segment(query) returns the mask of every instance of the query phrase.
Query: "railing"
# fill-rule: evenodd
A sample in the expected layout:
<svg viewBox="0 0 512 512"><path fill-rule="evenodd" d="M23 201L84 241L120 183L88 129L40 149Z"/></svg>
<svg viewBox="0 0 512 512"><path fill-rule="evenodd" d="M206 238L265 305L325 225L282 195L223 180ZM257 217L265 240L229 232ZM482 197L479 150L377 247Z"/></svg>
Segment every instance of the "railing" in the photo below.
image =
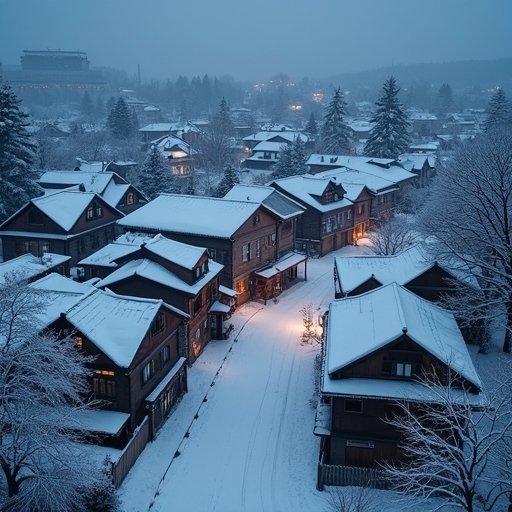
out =
<svg viewBox="0 0 512 512"><path fill-rule="evenodd" d="M112 481L115 488L119 488L130 470L141 453L149 441L150 437L149 418L145 417L138 429L134 432L133 436L123 450L120 456L116 461L112 463Z"/></svg>
<svg viewBox="0 0 512 512"><path fill-rule="evenodd" d="M370 487L380 489L388 489L390 484L384 471L378 469L370 468L336 465L326 464L324 460L323 442L317 469L317 489L321 491L325 485L332 486L357 486Z"/></svg>

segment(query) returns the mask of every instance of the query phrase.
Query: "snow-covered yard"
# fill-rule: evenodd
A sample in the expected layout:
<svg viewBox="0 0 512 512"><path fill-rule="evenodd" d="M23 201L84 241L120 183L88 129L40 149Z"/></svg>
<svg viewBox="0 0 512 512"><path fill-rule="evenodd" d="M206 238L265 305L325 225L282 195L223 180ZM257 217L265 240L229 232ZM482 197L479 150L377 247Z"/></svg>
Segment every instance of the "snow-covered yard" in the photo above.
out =
<svg viewBox="0 0 512 512"><path fill-rule="evenodd" d="M315 411L314 361L320 347L312 345L301 345L298 340L302 329L301 307L308 303L325 308L334 297L333 268L334 256L345 254L365 254L370 250L364 244L357 247L347 247L320 259L308 261L306 281L301 281L266 306L256 303L249 303L238 309L232 318L235 328L228 341L212 341L189 371L189 390L166 423L153 443L149 444L126 479L120 491L124 510L130 512L149 510L163 512L176 509L188 511L255 512L303 511L314 512L333 510L329 502L329 491L316 491L316 466L320 441L312 434ZM404 510L430 510L429 506L421 507L396 503L394 492L372 491L381 511Z"/></svg>

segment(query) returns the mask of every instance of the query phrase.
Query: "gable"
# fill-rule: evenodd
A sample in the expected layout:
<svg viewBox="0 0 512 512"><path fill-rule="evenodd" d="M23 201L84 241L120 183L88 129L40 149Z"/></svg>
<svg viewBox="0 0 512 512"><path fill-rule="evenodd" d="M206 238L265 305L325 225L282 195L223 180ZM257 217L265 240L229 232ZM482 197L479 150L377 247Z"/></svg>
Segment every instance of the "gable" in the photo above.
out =
<svg viewBox="0 0 512 512"><path fill-rule="evenodd" d="M66 234L65 230L45 213L38 208L31 202L30 202L23 207L4 222L1 227L1 231L16 231L42 233L61 234Z"/></svg>

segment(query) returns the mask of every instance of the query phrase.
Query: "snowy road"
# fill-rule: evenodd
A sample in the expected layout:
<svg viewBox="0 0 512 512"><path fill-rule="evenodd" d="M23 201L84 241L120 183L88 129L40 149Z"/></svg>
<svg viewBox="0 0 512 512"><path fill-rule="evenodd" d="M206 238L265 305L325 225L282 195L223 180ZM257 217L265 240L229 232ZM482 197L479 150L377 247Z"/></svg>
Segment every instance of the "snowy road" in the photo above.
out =
<svg viewBox="0 0 512 512"><path fill-rule="evenodd" d="M154 512L182 511L199 512L272 512L326 510L325 494L315 491L318 441L312 434L314 418L314 361L319 347L299 344L302 322L299 308L308 303L325 306L334 297L333 274L333 254L321 259L308 262L308 281L299 282L280 296L277 303L271 302L266 306L256 303L249 303L240 308L234 316L236 338L231 341L231 352L226 342L214 342L215 350L207 350L192 367L189 378L190 391L169 420L156 441L149 445L130 474L121 491L124 509L128 511L150 510ZM223 349L228 353L219 372L217 370L222 360L216 351ZM208 359L212 359L204 376L197 376ZM348 248L344 252L364 253L365 248ZM206 386L206 402L200 396L200 386ZM209 375L214 379L214 386L210 386ZM178 449L179 457L171 457Z"/></svg>

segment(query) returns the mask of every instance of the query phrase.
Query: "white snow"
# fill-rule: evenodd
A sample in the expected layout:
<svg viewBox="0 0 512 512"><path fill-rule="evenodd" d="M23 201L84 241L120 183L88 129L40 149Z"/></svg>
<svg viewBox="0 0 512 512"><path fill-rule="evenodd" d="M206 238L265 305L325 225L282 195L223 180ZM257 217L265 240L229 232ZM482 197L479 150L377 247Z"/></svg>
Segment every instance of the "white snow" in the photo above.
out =
<svg viewBox="0 0 512 512"><path fill-rule="evenodd" d="M15 274L17 279L21 280L25 279L29 279L34 277L60 265L71 259L69 256L51 253L46 253L41 257L37 257L29 253L27 253L16 258L0 263L0 283L5 281L6 276Z"/></svg>
<svg viewBox="0 0 512 512"><path fill-rule="evenodd" d="M480 379L474 367L462 335L452 314L446 310L420 297L395 283L392 283L358 296L335 300L330 304L326 347L326 357L323 387L325 392L333 392L332 386L336 385L330 375L395 340L403 334L404 330L410 338L437 359L442 361L475 385L478 389L483 389Z"/></svg>
<svg viewBox="0 0 512 512"><path fill-rule="evenodd" d="M224 238L228 238L235 233L240 226L259 208L259 203L236 201L206 197L171 194L161 194L157 198L118 221L119 225L133 228L148 229L158 232L167 232L187 233ZM204 219L215 219L215 222L205 223Z"/></svg>
<svg viewBox="0 0 512 512"><path fill-rule="evenodd" d="M299 309L310 302L325 309L334 296L332 276L333 255L312 261L308 266L308 281L298 283L280 296L277 302L264 307L251 302L239 308L231 318L235 328L228 341L211 341L188 372L188 392L159 432L156 440L148 445L131 471L120 490L124 512L166 512L173 510L220 512L286 512L290 511L324 512L332 509L329 504L329 492L316 492L316 474L320 440L313 435L316 401L313 366L318 347L298 343L303 325ZM408 505L396 502L396 494L384 491L374 491L381 512L418 512L432 510L430 506ZM361 254L368 248L349 246L332 254Z"/></svg>

